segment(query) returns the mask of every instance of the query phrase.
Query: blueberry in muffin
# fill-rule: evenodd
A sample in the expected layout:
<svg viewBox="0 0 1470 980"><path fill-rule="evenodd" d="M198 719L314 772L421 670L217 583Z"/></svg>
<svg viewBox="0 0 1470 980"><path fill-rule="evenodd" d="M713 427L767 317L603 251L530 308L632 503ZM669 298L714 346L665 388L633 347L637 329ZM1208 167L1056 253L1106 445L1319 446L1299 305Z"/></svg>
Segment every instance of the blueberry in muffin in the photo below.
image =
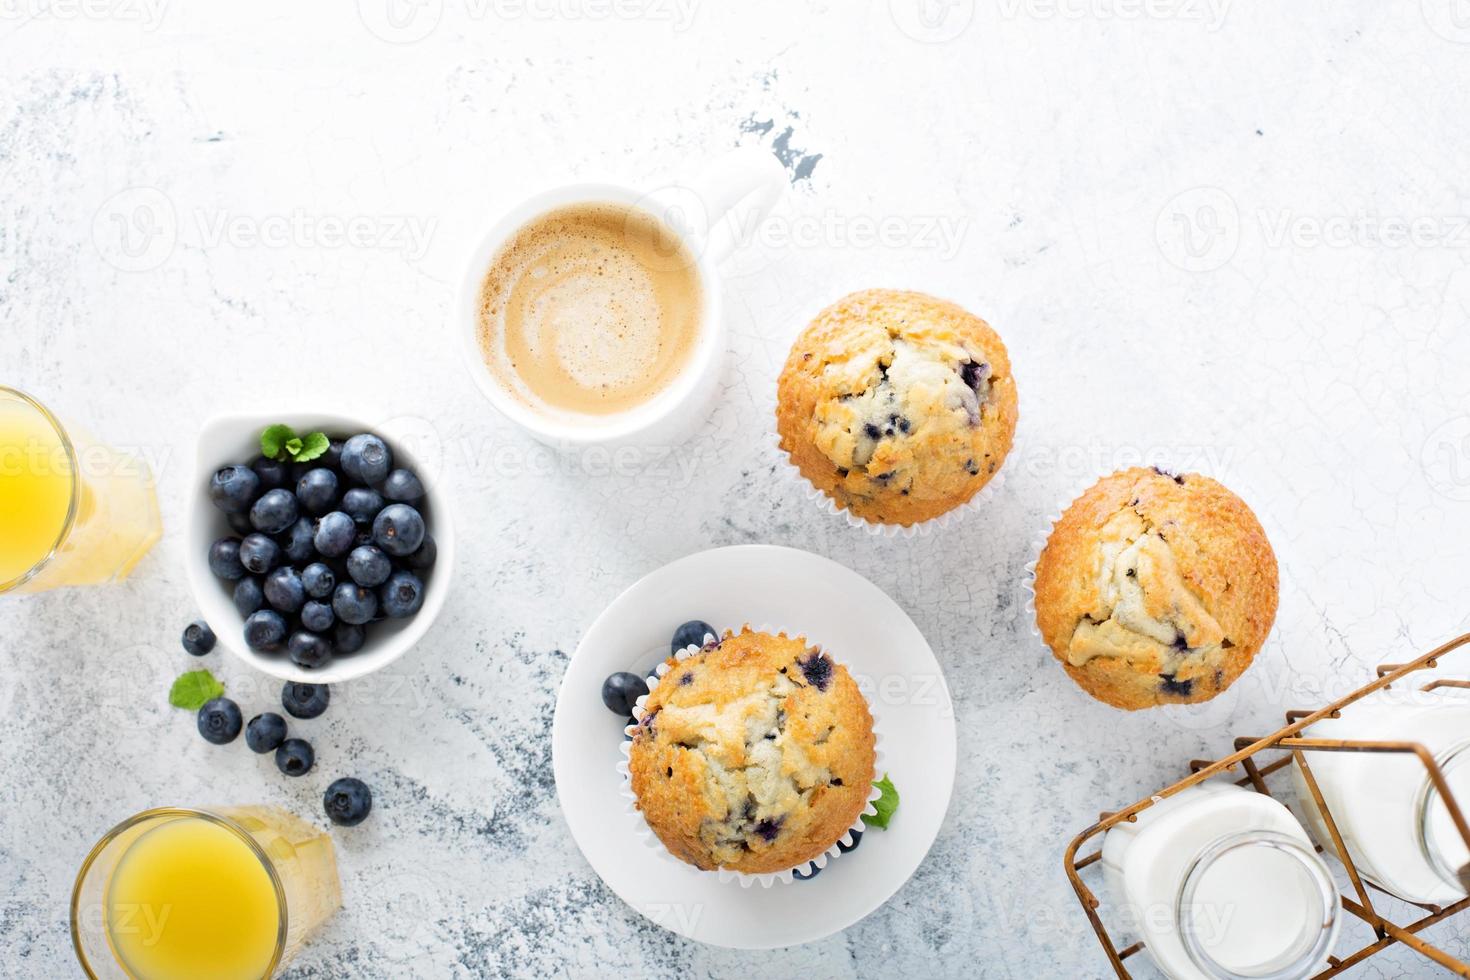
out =
<svg viewBox="0 0 1470 980"><path fill-rule="evenodd" d="M1068 674L1089 694L1111 705L1130 710L1171 703L1204 702L1218 695L1242 674L1266 640L1278 606L1278 572L1275 554L1257 518L1242 500L1215 480L1195 474L1176 475L1138 467L1103 478L1074 502L1055 524L1035 568L1036 626Z"/></svg>
<svg viewBox="0 0 1470 980"><path fill-rule="evenodd" d="M749 874L780 872L802 865L831 848L852 826L866 807L874 777L875 739L869 706L846 668L803 638L754 631L746 627L685 658L669 657L666 673L646 698L628 750L631 787L645 820L671 854L703 870L724 869Z"/></svg>
<svg viewBox="0 0 1470 980"><path fill-rule="evenodd" d="M967 502L995 477L1011 447L1018 415L1017 394L1005 345L988 324L957 305L913 291L871 290L851 294L819 313L795 342L778 383L777 427L781 446L805 479L850 513L869 522L909 526L941 515Z"/></svg>

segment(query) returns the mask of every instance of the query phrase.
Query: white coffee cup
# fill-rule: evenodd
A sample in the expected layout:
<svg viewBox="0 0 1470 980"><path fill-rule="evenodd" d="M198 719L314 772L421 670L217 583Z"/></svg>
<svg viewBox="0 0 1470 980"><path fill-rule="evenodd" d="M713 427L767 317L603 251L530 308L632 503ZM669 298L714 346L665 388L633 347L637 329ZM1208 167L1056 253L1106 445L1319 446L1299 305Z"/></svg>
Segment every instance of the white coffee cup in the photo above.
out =
<svg viewBox="0 0 1470 980"><path fill-rule="evenodd" d="M712 407L727 349L717 265L763 222L785 191L787 176L778 161L765 149L741 148L716 161L696 180L645 191L614 183L581 183L554 188L529 197L495 220L472 254L463 278L453 326L461 335L466 363L481 390L500 413L543 443L568 450L592 446L674 447L683 442L703 422ZM530 221L556 208L589 203L611 203L646 211L674 231L694 258L701 288L700 333L687 364L668 386L646 402L616 415L569 417L538 411L505 387L485 362L479 339L481 295L484 278L498 252Z"/></svg>

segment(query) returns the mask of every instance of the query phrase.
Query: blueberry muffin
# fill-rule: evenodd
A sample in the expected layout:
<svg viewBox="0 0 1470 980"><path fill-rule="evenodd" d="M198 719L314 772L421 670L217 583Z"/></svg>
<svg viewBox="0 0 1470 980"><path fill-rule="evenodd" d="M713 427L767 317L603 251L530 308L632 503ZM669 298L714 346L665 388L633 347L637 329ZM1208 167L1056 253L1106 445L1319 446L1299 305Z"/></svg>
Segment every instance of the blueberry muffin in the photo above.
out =
<svg viewBox="0 0 1470 980"><path fill-rule="evenodd" d="M1113 706L1133 710L1162 704L1204 702L1224 691L1247 668L1270 632L1278 605L1278 572L1275 554L1257 518L1243 501L1215 480L1195 474L1177 475L1139 467L1105 477L1078 498L1055 524L1034 570L1037 629L1069 675L1089 694Z"/></svg>
<svg viewBox="0 0 1470 980"><path fill-rule="evenodd" d="M796 341L779 379L777 417L780 445L804 477L846 511L869 522L907 526L931 519L967 502L995 476L1011 447L1018 415L1017 392L1004 343L985 321L952 303L915 292L871 289L846 296L817 315Z"/></svg>
<svg viewBox="0 0 1470 980"><path fill-rule="evenodd" d="M756 632L747 627L682 660L668 659L669 671L649 694L629 748L629 769L637 806L658 838L674 856L705 871L720 868L750 874L786 871L816 857L836 843L865 810L874 777L875 739L868 705L848 670L802 638Z"/></svg>

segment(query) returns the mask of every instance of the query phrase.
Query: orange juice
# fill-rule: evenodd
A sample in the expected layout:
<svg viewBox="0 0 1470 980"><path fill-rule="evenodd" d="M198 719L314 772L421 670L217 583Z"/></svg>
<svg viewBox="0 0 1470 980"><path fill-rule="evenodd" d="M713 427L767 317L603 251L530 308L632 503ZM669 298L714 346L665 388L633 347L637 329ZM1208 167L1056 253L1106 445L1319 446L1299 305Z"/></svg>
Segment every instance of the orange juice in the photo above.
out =
<svg viewBox="0 0 1470 980"><path fill-rule="evenodd" d="M65 429L44 407L20 392L0 386L0 593L11 591L34 592L61 586L92 584L123 579L162 535L151 469L140 457L96 442L80 428Z"/></svg>
<svg viewBox="0 0 1470 980"><path fill-rule="evenodd" d="M225 980L261 980L272 966L281 924L280 905L272 878L253 847L233 831L211 821L182 816L146 831L122 856L110 879L105 909L108 937L117 960L132 976L145 980L188 980L205 976Z"/></svg>

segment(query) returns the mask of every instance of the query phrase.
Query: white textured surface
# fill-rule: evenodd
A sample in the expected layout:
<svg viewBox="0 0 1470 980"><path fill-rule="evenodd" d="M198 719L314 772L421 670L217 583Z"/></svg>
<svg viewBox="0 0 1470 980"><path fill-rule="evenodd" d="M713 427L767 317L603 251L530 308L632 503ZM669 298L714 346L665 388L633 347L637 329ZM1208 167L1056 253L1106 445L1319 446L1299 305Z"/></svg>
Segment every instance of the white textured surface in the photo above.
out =
<svg viewBox="0 0 1470 980"><path fill-rule="evenodd" d="M337 835L348 906L288 973L295 977L546 975L892 976L907 973L1096 977L1108 970L1060 870L1063 844L1102 810L1131 801L1246 734L1470 625L1470 357L1467 198L1470 35L1448 0L1258 3L1217 0L929 0L949 18L924 28L914 0L739 3L418 0L418 16L388 27L383 0L322 4L0 1L0 376L93 420L102 435L159 457L167 537L126 586L0 602L0 972L32 978L71 974L65 905L76 863L101 830L133 810L162 803L279 802L314 816L329 778L352 772L373 784L378 807L369 824ZM555 686L581 630L615 593L654 566L712 544L789 543L844 561L889 591L916 619L945 665L960 719L960 769L949 821L927 864L886 908L834 939L788 951L746 956L679 941L620 905L572 848L553 796L547 734ZM194 427L207 412L298 402L311 391L325 404L368 402L436 442L462 517L463 562L446 614L388 684L346 689L311 730L319 769L292 783L240 746L212 748L163 699L168 679L188 665L176 637L193 612L181 568L181 513ZM737 142L775 145L797 179L773 230L728 264L733 358L711 428L671 463L619 476L594 456L558 466L490 415L444 326L462 254L490 214L551 178L603 172L649 181L690 170ZM1149 455L1176 468L1213 470L1258 509L1283 568L1282 612L1268 649L1226 699L1200 712L1123 715L1085 699L1029 638L1019 579L1041 517L1094 473ZM776 476L762 409L790 336L808 313L848 288L911 285L958 299L993 321L1010 346L1021 390L1021 440L996 499L956 528L916 540L877 540L826 517ZM222 666L249 715L272 700L241 667ZM1426 963L1404 954L1358 971L1367 977L1424 976ZM1431 932L1466 955L1466 923ZM355 246L323 238L359 218Z"/></svg>

